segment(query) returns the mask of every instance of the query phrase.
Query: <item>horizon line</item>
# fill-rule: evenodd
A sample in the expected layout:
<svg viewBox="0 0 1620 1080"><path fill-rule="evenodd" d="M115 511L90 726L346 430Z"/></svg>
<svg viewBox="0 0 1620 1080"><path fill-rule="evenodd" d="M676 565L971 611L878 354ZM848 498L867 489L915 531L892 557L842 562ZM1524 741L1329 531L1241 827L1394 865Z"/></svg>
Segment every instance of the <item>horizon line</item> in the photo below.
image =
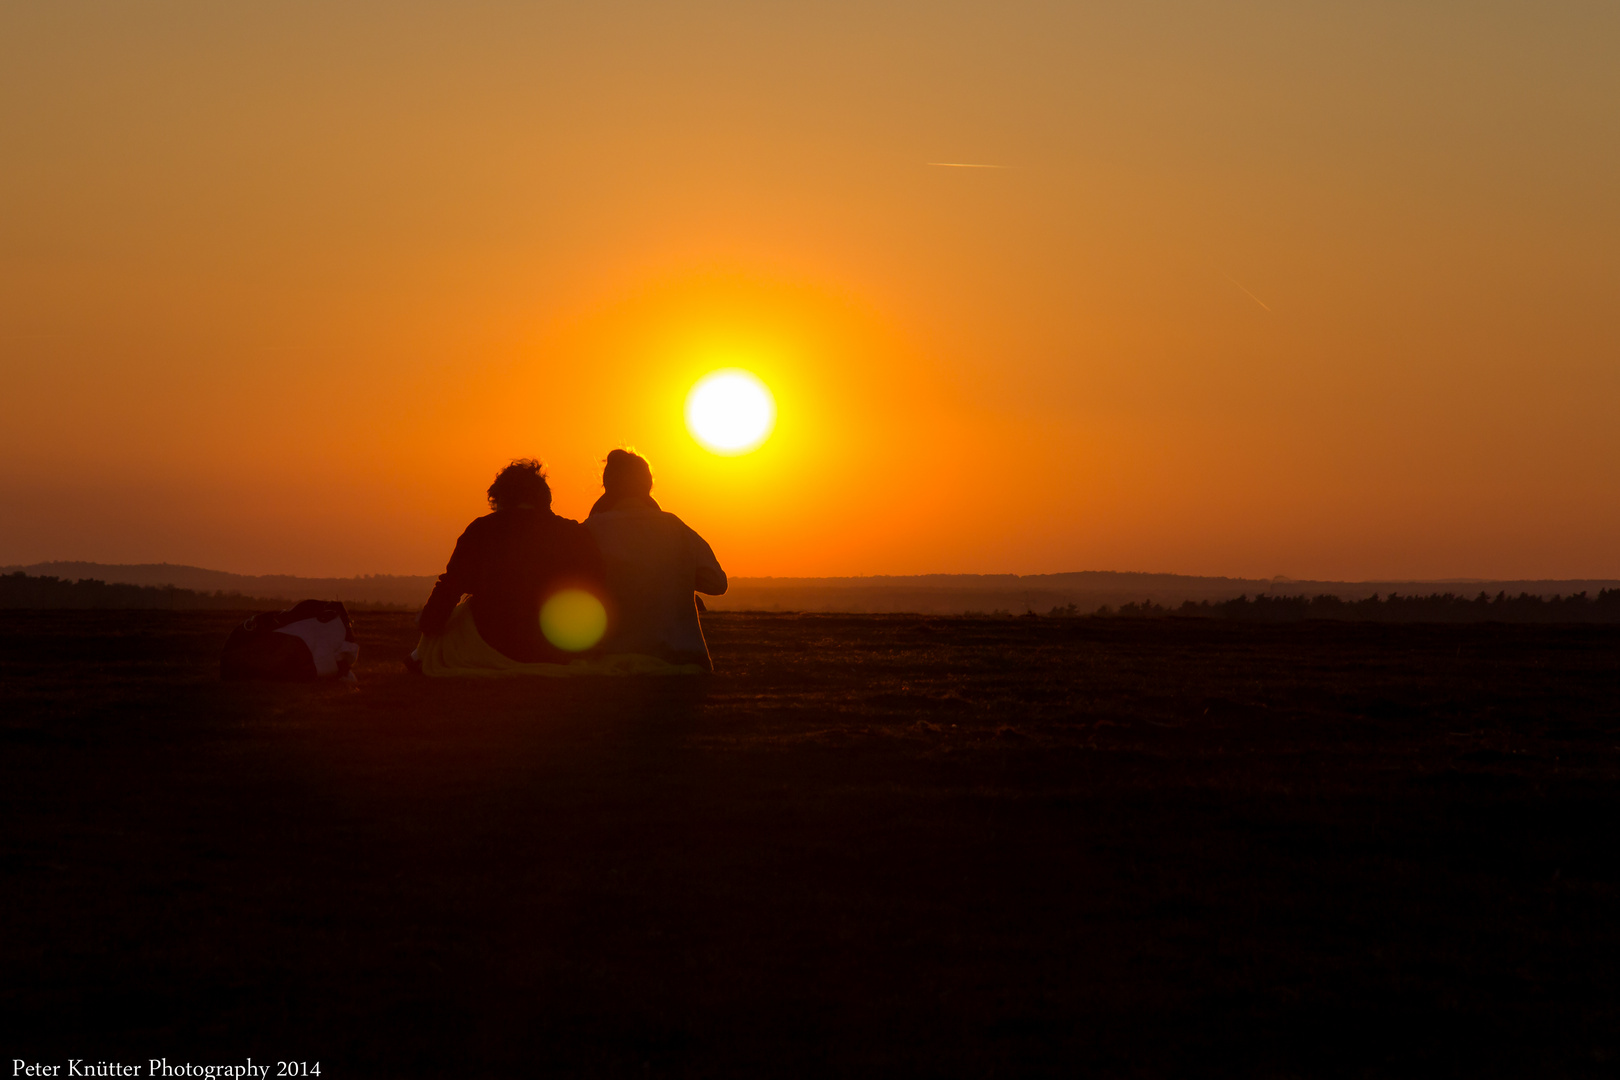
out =
<svg viewBox="0 0 1620 1080"><path fill-rule="evenodd" d="M1087 574L1153 577L1168 577L1260 583L1271 585L1308 584L1370 585L1375 584L1478 585L1526 582L1611 582L1620 583L1620 576L1532 577L1429 577L1391 576L1358 578L1300 577L1281 575L1251 577L1231 574L1205 574L1176 571L1110 570L1089 569L1025 573L973 571L934 571L910 573L829 574L751 574L729 575L731 581L826 581L956 577L967 578L1035 578ZM437 578L437 573L362 573L351 574L247 573L165 561L138 563L103 563L92 560L57 559L28 563L14 563L0 566L0 573L35 572L55 566L81 566L118 570L123 569L168 568L245 578L288 578L310 580L359 580L367 578Z"/></svg>

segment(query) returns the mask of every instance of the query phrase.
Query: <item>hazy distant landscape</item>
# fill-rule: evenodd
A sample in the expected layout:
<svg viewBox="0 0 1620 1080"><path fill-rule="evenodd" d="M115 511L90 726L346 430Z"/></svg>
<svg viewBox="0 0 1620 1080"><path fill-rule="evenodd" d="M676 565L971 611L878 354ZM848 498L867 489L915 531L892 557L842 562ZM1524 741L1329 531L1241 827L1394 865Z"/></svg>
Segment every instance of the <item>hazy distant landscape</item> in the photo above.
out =
<svg viewBox="0 0 1620 1080"><path fill-rule="evenodd" d="M1620 580L1481 580L1339 582L1282 578L1260 579L1101 571L1036 575L938 575L823 578L733 578L726 595L704 599L710 609L720 611L795 611L829 613L908 613L945 615L971 612L1046 613L1072 606L1078 614L1147 603L1171 609L1187 603L1218 603L1241 597L1335 597L1351 603L1373 596L1451 594L1472 599L1478 594L1543 597L1597 596L1605 590L1620 589ZM334 599L361 606L416 608L425 601L435 579L431 576L371 575L343 578L308 578L289 575L245 575L167 563L118 565L83 562L49 562L0 568L0 573L138 586L179 588L201 594L269 600ZM81 605L86 606L177 606L141 603ZM52 604L22 604L0 601L8 606L59 606Z"/></svg>

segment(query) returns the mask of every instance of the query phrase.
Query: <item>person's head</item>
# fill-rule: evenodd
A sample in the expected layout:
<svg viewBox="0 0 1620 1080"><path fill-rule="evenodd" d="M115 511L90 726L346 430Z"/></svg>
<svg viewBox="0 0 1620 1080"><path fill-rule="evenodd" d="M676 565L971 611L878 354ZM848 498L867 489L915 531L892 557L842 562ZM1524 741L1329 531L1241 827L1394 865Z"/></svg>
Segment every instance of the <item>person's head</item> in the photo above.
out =
<svg viewBox="0 0 1620 1080"><path fill-rule="evenodd" d="M516 459L498 473L487 492L489 504L494 511L525 508L546 509L551 505L552 495L540 462L535 459Z"/></svg>
<svg viewBox="0 0 1620 1080"><path fill-rule="evenodd" d="M617 497L649 496L653 482L649 464L643 457L628 449L613 449L605 460L602 480L603 486L608 495Z"/></svg>

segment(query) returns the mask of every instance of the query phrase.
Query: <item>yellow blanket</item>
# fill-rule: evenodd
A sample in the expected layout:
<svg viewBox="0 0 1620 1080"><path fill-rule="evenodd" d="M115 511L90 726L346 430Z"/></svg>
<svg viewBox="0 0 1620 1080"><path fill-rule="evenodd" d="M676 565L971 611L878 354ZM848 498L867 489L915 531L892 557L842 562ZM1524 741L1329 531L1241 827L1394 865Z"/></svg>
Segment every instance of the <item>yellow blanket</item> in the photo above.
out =
<svg viewBox="0 0 1620 1080"><path fill-rule="evenodd" d="M527 663L512 660L486 643L478 633L468 604L464 601L454 610L443 634L432 637L423 636L417 647L424 675L439 677L488 677L533 676L547 677L705 674L705 668L696 664L676 664L651 655L635 654L607 655L563 664L539 662Z"/></svg>

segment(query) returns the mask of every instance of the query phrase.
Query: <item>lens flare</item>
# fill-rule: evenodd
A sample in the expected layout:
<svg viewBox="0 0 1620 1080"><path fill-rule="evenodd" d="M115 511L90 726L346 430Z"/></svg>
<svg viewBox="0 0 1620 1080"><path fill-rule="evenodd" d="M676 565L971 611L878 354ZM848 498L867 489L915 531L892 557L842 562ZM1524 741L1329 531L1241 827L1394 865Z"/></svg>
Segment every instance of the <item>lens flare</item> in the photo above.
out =
<svg viewBox="0 0 1620 1080"><path fill-rule="evenodd" d="M716 454L731 456L746 453L760 446L773 431L777 408L769 390L753 373L740 369L723 369L709 374L696 383L687 397L685 412L688 429L699 443Z"/></svg>
<svg viewBox="0 0 1620 1080"><path fill-rule="evenodd" d="M599 599L585 590L572 588L559 591L545 601L540 614L540 624L543 635L554 646L567 652L580 652L591 648L601 640L605 632L607 620L605 608Z"/></svg>

